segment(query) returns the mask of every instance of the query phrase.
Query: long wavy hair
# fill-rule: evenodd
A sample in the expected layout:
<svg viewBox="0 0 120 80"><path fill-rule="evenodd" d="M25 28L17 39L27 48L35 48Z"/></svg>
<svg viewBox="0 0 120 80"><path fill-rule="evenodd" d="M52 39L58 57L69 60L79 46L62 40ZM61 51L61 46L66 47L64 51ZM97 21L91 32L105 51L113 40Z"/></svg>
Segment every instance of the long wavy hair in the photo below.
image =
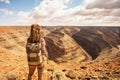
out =
<svg viewBox="0 0 120 80"><path fill-rule="evenodd" d="M28 42L31 43L35 43L40 42L41 35L40 30L40 26L37 24L32 24L31 26L30 35L28 39Z"/></svg>

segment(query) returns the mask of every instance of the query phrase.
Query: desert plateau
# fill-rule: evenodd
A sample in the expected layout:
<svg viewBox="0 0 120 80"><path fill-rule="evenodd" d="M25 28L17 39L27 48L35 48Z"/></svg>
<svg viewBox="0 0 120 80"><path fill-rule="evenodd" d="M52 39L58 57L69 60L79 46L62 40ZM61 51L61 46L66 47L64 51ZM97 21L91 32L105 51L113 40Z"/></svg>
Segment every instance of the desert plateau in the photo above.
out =
<svg viewBox="0 0 120 80"><path fill-rule="evenodd" d="M44 71L42 76L43 80L120 80L120 27L114 27L116 26L108 27L103 27L97 26L99 27L93 26L88 27L86 26L42 26L42 32L43 32L46 43L46 47L49 55L49 57L46 61ZM25 48L26 42L29 35L30 30L30 26L0 26L0 80L27 80L28 70L27 56ZM33 77L33 80L37 80L37 73L36 71Z"/></svg>

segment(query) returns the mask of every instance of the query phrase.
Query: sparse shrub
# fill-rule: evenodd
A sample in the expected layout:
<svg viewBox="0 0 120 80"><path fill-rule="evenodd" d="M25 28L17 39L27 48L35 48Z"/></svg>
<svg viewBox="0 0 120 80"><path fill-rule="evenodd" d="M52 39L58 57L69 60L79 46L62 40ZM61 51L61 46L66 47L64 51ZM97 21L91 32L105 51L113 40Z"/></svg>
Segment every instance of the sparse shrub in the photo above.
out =
<svg viewBox="0 0 120 80"><path fill-rule="evenodd" d="M3 78L3 80L19 80L18 77L19 77L19 73L15 72L10 72L6 74L5 75Z"/></svg>

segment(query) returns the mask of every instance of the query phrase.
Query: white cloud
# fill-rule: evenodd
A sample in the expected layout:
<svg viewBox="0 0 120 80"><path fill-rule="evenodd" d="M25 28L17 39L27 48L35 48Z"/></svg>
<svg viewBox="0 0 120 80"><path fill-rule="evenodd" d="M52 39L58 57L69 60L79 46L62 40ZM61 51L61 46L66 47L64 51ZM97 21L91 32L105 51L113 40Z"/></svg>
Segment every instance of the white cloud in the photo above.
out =
<svg viewBox="0 0 120 80"><path fill-rule="evenodd" d="M2 14L4 16L13 15L14 13L15 12L2 8L0 8L0 14Z"/></svg>
<svg viewBox="0 0 120 80"><path fill-rule="evenodd" d="M29 12L28 12L21 11L16 14L21 18L28 18L30 14Z"/></svg>
<svg viewBox="0 0 120 80"><path fill-rule="evenodd" d="M38 19L39 16L40 18L43 17L43 18L47 17L47 18L52 16L53 15L57 12L61 11L67 8L68 7L64 4L66 4L70 1L68 0L44 0L40 3L41 4L35 7L35 12L34 10L35 15L33 15L33 18L36 18L36 14Z"/></svg>
<svg viewBox="0 0 120 80"><path fill-rule="evenodd" d="M17 13L18 19L13 23L17 24L16 23L21 25L22 24L30 24L30 18L31 20L30 16L31 18L30 14L32 13L28 12L21 11Z"/></svg>
<svg viewBox="0 0 120 80"><path fill-rule="evenodd" d="M85 3L86 7L86 8L90 9L97 8L110 9L120 9L120 0L85 0L86 5Z"/></svg>
<svg viewBox="0 0 120 80"><path fill-rule="evenodd" d="M0 2L5 2L6 4L10 4L10 0L0 0Z"/></svg>
<svg viewBox="0 0 120 80"><path fill-rule="evenodd" d="M71 0L43 0L39 5L35 7L33 12L30 12L30 13L26 15L26 19L28 15L29 17L29 22L32 23L36 22L37 24L39 22L43 24L43 23L47 23L50 24L50 21L48 20L50 20L57 16L62 15L64 15L60 13L65 11L63 10L67 8L66 4ZM17 13L20 15L18 16L23 15L24 15L25 18L25 12L20 13L22 12Z"/></svg>
<svg viewBox="0 0 120 80"><path fill-rule="evenodd" d="M115 16L120 17L120 9L114 9L111 13L111 15Z"/></svg>
<svg viewBox="0 0 120 80"><path fill-rule="evenodd" d="M87 25L85 26L94 25L104 25L102 26L109 25L120 25L120 7L120 1L118 0L110 0L105 2L105 0L84 0L84 3L81 5L77 6L73 8L68 8L67 4L72 0L43 0L39 5L35 7L33 12L24 12L22 11L18 13L19 18L20 17L17 22L23 23L26 24L38 23L42 25Z"/></svg>

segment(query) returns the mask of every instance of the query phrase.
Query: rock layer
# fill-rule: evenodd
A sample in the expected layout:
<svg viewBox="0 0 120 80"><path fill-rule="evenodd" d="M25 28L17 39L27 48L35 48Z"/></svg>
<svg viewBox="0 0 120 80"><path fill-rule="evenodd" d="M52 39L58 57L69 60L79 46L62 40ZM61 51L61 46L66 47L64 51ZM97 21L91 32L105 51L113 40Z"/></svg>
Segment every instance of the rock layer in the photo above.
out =
<svg viewBox="0 0 120 80"><path fill-rule="evenodd" d="M56 30L50 33L50 34L45 37L46 42L47 46L47 49L49 53L50 59L55 60L57 62L68 62L76 58L79 58L78 62L81 61L83 61L87 59L85 54L87 53L73 40L75 39L73 39L67 34L63 31L59 30L60 31Z"/></svg>
<svg viewBox="0 0 120 80"><path fill-rule="evenodd" d="M109 49L113 47L118 48L118 46L120 42L120 38L118 33L115 33L117 32L113 30L116 29L120 29L118 28L113 28L115 29L109 28L100 28L93 27L89 28L80 28L80 31L77 33L73 35L73 37L79 45L81 45L92 57L94 60L99 54L99 53L107 49Z"/></svg>

